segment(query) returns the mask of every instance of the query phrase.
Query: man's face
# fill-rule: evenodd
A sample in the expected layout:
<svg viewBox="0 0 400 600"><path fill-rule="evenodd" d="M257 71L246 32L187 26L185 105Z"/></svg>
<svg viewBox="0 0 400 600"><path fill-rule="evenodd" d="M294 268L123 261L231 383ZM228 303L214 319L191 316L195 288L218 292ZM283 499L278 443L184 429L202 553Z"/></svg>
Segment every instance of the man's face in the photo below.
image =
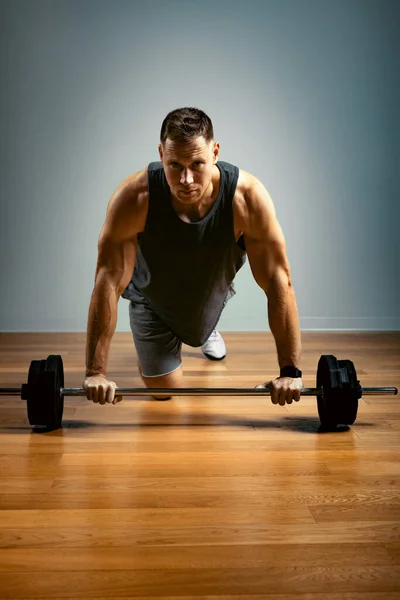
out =
<svg viewBox="0 0 400 600"><path fill-rule="evenodd" d="M203 196L210 184L212 176L213 166L217 161L220 145L211 141L207 143L202 135L189 142L175 142L167 138L164 145L160 144L159 149L160 158L162 162L167 181L172 193L179 201L185 204L192 204L198 202Z"/></svg>

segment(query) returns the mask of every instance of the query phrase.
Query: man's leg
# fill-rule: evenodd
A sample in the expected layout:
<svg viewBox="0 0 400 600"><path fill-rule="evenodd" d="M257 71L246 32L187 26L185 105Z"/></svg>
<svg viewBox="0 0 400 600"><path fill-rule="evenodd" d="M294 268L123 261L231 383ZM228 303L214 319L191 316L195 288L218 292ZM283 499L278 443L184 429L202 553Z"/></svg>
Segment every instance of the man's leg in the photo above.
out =
<svg viewBox="0 0 400 600"><path fill-rule="evenodd" d="M203 354L210 360L216 360L216 361L224 359L226 355L226 346L222 336L216 329L217 323L214 330L211 333L209 337L206 341L201 347ZM233 282L232 282L229 288L227 296L224 302L223 309L225 307L230 298L232 298L236 293Z"/></svg>
<svg viewBox="0 0 400 600"><path fill-rule="evenodd" d="M182 387L181 347L183 342L169 329L152 309L144 298L142 302L130 302L129 309L130 324L139 362L139 370L143 381L147 388L165 388ZM169 396L157 398L159 400L169 399Z"/></svg>

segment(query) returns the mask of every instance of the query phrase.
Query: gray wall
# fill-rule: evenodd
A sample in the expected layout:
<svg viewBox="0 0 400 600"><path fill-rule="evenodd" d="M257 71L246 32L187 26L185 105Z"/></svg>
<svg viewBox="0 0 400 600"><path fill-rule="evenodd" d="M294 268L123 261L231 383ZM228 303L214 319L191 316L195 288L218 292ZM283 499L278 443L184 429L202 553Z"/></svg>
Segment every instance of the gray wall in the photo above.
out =
<svg viewBox="0 0 400 600"><path fill-rule="evenodd" d="M274 0L238 2L234 0L90 0L9 0L0 2L1 120L1 214L0 237L1 273L0 331L85 331L97 255L97 242L109 198L121 180L158 158L157 148L160 125L168 111L184 105L198 106L211 116L222 157L259 177L271 194L286 240L302 329L400 329L399 170L399 30L400 2L387 0ZM237 294L226 308L219 327L223 330L265 330L268 326L265 295L255 283L247 263L236 279ZM129 331L128 302L120 300L117 331Z"/></svg>

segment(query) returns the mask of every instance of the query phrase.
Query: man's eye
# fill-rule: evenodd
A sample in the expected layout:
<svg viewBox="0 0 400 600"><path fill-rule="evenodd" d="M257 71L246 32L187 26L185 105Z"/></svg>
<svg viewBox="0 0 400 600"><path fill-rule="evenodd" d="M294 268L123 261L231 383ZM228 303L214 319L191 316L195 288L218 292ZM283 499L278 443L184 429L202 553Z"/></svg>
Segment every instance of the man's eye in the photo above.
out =
<svg viewBox="0 0 400 600"><path fill-rule="evenodd" d="M172 168L179 168L180 166L180 164L176 162L171 162L170 164ZM193 164L193 166L199 167L200 166L203 164L202 161L195 161Z"/></svg>

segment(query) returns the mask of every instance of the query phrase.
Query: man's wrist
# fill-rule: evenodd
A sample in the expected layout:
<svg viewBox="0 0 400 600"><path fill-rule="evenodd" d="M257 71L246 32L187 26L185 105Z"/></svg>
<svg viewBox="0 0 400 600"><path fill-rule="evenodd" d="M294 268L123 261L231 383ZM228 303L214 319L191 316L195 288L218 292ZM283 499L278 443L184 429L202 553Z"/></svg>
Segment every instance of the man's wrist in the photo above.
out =
<svg viewBox="0 0 400 600"><path fill-rule="evenodd" d="M106 377L105 373L103 371L95 370L86 370L85 375L85 377L100 376Z"/></svg>
<svg viewBox="0 0 400 600"><path fill-rule="evenodd" d="M298 378L302 377L302 371L293 366L285 366L280 369L280 377L285 377Z"/></svg>

